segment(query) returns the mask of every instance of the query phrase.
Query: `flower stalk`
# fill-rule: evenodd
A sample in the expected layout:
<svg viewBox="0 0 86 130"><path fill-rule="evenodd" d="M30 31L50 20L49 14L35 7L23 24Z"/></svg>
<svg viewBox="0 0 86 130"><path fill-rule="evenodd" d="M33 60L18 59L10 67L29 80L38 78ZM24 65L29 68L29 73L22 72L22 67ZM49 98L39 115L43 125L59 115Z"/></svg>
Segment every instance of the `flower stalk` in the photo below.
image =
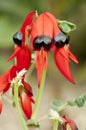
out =
<svg viewBox="0 0 86 130"><path fill-rule="evenodd" d="M38 90L38 94L36 98L36 99L33 111L32 116L31 118L34 119L36 118L36 116L39 105L41 98L44 86L46 74L46 69L44 69L42 76L42 77L39 89Z"/></svg>
<svg viewBox="0 0 86 130"><path fill-rule="evenodd" d="M59 122L56 118L53 123L53 130L58 130L58 126Z"/></svg>
<svg viewBox="0 0 86 130"><path fill-rule="evenodd" d="M18 78L15 78L14 87L14 95L15 103L17 110L20 121L22 126L23 130L27 130L27 128L23 117L22 114L19 101L18 94Z"/></svg>

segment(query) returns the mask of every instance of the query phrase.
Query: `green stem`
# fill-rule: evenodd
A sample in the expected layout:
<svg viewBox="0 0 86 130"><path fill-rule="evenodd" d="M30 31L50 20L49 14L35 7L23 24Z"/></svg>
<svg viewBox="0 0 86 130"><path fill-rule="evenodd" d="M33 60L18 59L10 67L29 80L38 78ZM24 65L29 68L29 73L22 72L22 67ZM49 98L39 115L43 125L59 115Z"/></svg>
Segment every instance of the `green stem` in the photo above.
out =
<svg viewBox="0 0 86 130"><path fill-rule="evenodd" d="M68 105L68 103L63 104L60 108L59 106L58 111L59 112L65 109Z"/></svg>
<svg viewBox="0 0 86 130"><path fill-rule="evenodd" d="M14 95L15 103L18 113L19 118L22 126L23 130L27 130L27 128L23 117L22 114L19 101L18 92L18 81L17 78L14 84Z"/></svg>
<svg viewBox="0 0 86 130"><path fill-rule="evenodd" d="M32 115L32 117L30 118L35 119L36 117L36 116L39 105L41 98L44 86L46 74L46 68L43 72L41 81L40 86L38 90L38 95L37 95L34 107Z"/></svg>
<svg viewBox="0 0 86 130"><path fill-rule="evenodd" d="M58 120L55 119L54 122L53 126L53 130L58 130Z"/></svg>
<svg viewBox="0 0 86 130"><path fill-rule="evenodd" d="M49 118L49 114L47 114L43 116L38 119L38 121L41 121Z"/></svg>

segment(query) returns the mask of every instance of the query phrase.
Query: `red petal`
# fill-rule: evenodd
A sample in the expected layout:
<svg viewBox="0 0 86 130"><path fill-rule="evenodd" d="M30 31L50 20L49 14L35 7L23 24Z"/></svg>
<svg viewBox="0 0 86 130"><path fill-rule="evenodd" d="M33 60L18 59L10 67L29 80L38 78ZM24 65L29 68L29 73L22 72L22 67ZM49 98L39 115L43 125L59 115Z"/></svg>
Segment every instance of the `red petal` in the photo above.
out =
<svg viewBox="0 0 86 130"><path fill-rule="evenodd" d="M43 13L37 17L37 18L33 24L31 34L31 39L30 44L31 42L31 46L34 50L33 46L33 42L36 37L43 35L49 36L49 37L53 38L53 22L46 12L44 13Z"/></svg>
<svg viewBox="0 0 86 130"><path fill-rule="evenodd" d="M35 103L35 101L31 96L30 98L31 102L34 103Z"/></svg>
<svg viewBox="0 0 86 130"><path fill-rule="evenodd" d="M55 60L55 62L57 66L60 71L70 82L75 83L72 77L69 67L69 62L68 58L65 57L69 57L68 56L64 48L59 48L61 49L56 49L55 52L54 56Z"/></svg>
<svg viewBox="0 0 86 130"><path fill-rule="evenodd" d="M37 74L38 80L38 86L39 88L42 76L43 70L47 68L48 62L47 56L47 52L43 50L41 50L37 52L36 63Z"/></svg>
<svg viewBox="0 0 86 130"><path fill-rule="evenodd" d="M67 124L69 124L71 128L71 130L78 130L78 129L74 121L68 117L67 116L63 116L63 120L64 118L65 120L63 124L63 130L68 130L66 129L67 127L66 128Z"/></svg>
<svg viewBox="0 0 86 130"><path fill-rule="evenodd" d="M26 33L25 35L25 30L27 26L31 26L33 19L34 14L35 16L36 11L33 11L31 12L27 15L25 20L21 28L20 27L20 32L22 32L23 36L23 42L25 45L25 37ZM31 28L29 27L30 28L28 32L28 36L29 35Z"/></svg>
<svg viewBox="0 0 86 130"><path fill-rule="evenodd" d="M24 47L23 46L21 50L17 55L16 57L17 61L16 59L17 63L17 67L19 71L23 69L23 68L28 69L29 65L30 67L31 58L31 54L30 50L26 44Z"/></svg>
<svg viewBox="0 0 86 130"><path fill-rule="evenodd" d="M16 76L16 66L15 65L13 66L0 77L0 91L1 91L5 92L9 89L11 80Z"/></svg>
<svg viewBox="0 0 86 130"><path fill-rule="evenodd" d="M20 30L23 34L25 31L26 26L31 25L32 24L33 16L35 15L36 11L33 11L31 12L27 15L25 20L21 28L20 29Z"/></svg>
<svg viewBox="0 0 86 130"><path fill-rule="evenodd" d="M14 65L11 67L10 74L10 80L11 80L16 77L17 71L17 67L18 66Z"/></svg>
<svg viewBox="0 0 86 130"><path fill-rule="evenodd" d="M32 88L31 87L27 82L23 81L23 84L26 89L26 90L29 95L29 96L33 96L32 92Z"/></svg>
<svg viewBox="0 0 86 130"><path fill-rule="evenodd" d="M10 73L10 69L4 73L0 78L0 91L4 91L4 89L8 90L10 86L9 79L10 81L10 75L9 77Z"/></svg>
<svg viewBox="0 0 86 130"><path fill-rule="evenodd" d="M21 51L21 47L20 47L16 45L14 49L15 49L13 54L8 58L8 61L12 60L16 55L17 57L17 54Z"/></svg>
<svg viewBox="0 0 86 130"><path fill-rule="evenodd" d="M0 114L2 111L2 104L1 95L0 98Z"/></svg>
<svg viewBox="0 0 86 130"><path fill-rule="evenodd" d="M76 63L78 63L78 59L70 52L70 49L68 52L68 56Z"/></svg>
<svg viewBox="0 0 86 130"><path fill-rule="evenodd" d="M10 60L15 57L16 57L16 61L17 63L16 64L18 71L22 70L23 68L28 69L29 65L30 67L31 58L31 54L30 50L27 45L25 45L21 47L16 46L15 51L8 60Z"/></svg>
<svg viewBox="0 0 86 130"><path fill-rule="evenodd" d="M21 102L22 108L27 118L30 119L31 117L32 111L32 107L30 98L27 93L23 92L21 96Z"/></svg>

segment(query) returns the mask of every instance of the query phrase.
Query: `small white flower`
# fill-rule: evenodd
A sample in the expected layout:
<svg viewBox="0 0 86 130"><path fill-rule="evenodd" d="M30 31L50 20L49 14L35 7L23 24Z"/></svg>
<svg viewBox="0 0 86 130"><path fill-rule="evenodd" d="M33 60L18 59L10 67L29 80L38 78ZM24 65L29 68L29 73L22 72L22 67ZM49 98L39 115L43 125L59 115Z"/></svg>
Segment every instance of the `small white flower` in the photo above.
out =
<svg viewBox="0 0 86 130"><path fill-rule="evenodd" d="M51 119L55 120L55 119L60 121L62 124L63 121L61 117L58 112L52 109L51 108L49 112L50 118Z"/></svg>
<svg viewBox="0 0 86 130"><path fill-rule="evenodd" d="M22 80L21 78L18 82L18 86L23 86L22 81Z"/></svg>
<svg viewBox="0 0 86 130"><path fill-rule="evenodd" d="M19 73L18 72L16 77L19 79L21 79L21 77L25 74L27 70L25 69L26 68L22 69Z"/></svg>
<svg viewBox="0 0 86 130"><path fill-rule="evenodd" d="M22 77L26 72L27 70L25 68L23 69L18 73L17 72L17 76L14 78L13 78L11 82L11 86L14 86L14 84L16 81L17 78L18 86L24 85L22 83Z"/></svg>
<svg viewBox="0 0 86 130"><path fill-rule="evenodd" d="M13 86L15 82L15 78L14 77L11 81L11 86Z"/></svg>

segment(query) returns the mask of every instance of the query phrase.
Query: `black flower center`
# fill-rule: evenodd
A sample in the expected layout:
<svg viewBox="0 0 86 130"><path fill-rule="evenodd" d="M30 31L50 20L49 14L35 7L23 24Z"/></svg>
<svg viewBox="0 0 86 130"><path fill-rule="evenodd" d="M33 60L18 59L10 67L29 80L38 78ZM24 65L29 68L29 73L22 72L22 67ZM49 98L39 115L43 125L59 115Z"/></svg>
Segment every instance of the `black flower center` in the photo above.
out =
<svg viewBox="0 0 86 130"><path fill-rule="evenodd" d="M21 46L22 42L22 33L21 32L17 32L13 35L13 39L14 43L18 45L19 46Z"/></svg>
<svg viewBox="0 0 86 130"><path fill-rule="evenodd" d="M54 43L57 48L60 48L64 46L64 45L69 43L69 36L68 36L63 33L59 33L61 34L57 34L54 38Z"/></svg>
<svg viewBox="0 0 86 130"><path fill-rule="evenodd" d="M35 50L39 50L43 47L45 50L49 50L51 46L52 42L52 39L48 36L42 35L44 36L39 36L34 39L33 45Z"/></svg>

